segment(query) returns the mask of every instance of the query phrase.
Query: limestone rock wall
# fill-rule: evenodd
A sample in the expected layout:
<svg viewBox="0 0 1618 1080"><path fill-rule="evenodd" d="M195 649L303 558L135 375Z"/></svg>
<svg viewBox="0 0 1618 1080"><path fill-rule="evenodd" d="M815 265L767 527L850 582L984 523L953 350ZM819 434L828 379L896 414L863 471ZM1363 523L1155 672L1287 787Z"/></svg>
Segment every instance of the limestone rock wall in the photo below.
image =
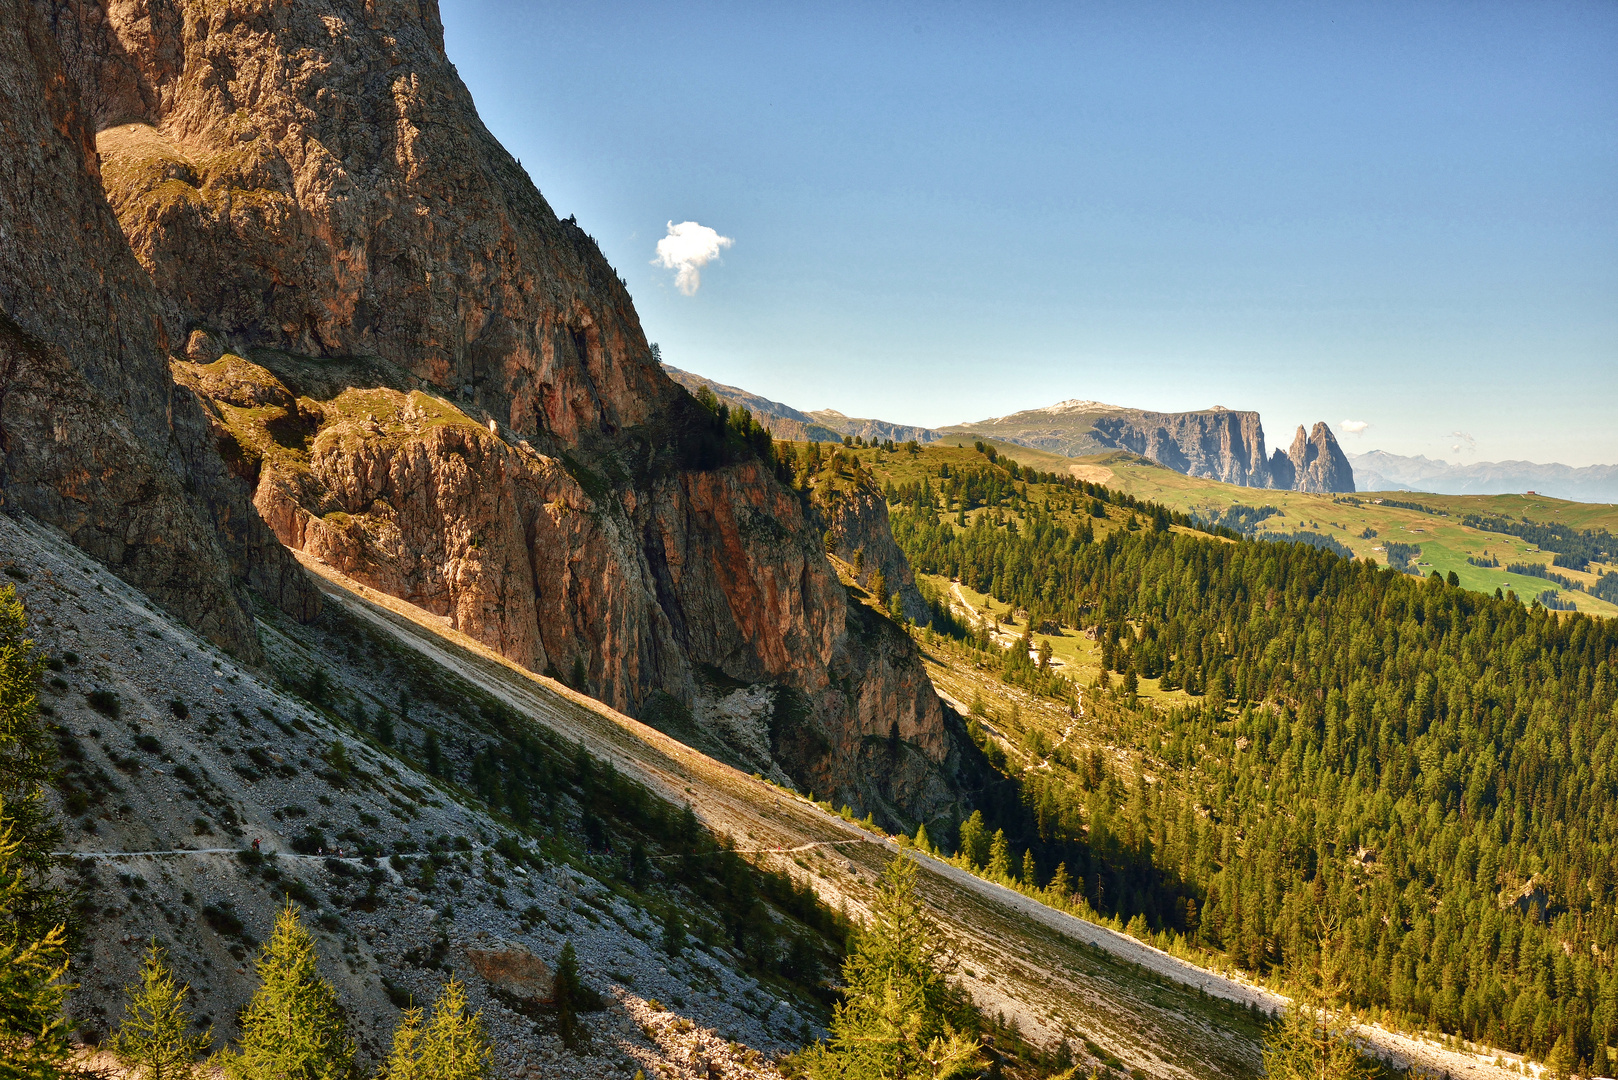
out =
<svg viewBox="0 0 1618 1080"><path fill-rule="evenodd" d="M1352 468L1328 426L1318 421L1306 437L1304 427L1299 425L1288 456L1295 479L1292 485L1296 490L1320 493L1354 492L1355 485Z"/></svg>
<svg viewBox="0 0 1618 1080"><path fill-rule="evenodd" d="M230 520L243 538L253 533L226 490L209 487L205 447L195 442L201 415L195 403L175 397L167 369L168 329L163 303L133 255L102 193L90 118L44 20L23 0L0 2L0 172L0 291L0 497L9 510L25 512L62 529L77 544L220 644L249 659L259 648L238 584L242 547L219 541L215 519ZM275 599L307 611L317 595L279 548L265 557L260 578Z"/></svg>
<svg viewBox="0 0 1618 1080"><path fill-rule="evenodd" d="M1244 486L1269 486L1262 428L1256 412L1217 409L1193 413L1126 413L1101 415L1095 419L1094 437L1111 447L1129 450L1187 474Z"/></svg>
<svg viewBox="0 0 1618 1080"><path fill-rule="evenodd" d="M915 584L913 571L893 537L889 523L886 498L872 485L860 484L838 491L819 505L832 541L831 551L853 567L857 563L856 577L861 587L870 588L877 570L882 571L886 593L899 592L903 615L924 623L930 614ZM887 603L888 597L881 597L878 602Z"/></svg>
<svg viewBox="0 0 1618 1080"><path fill-rule="evenodd" d="M570 220L560 221L514 159L489 135L446 55L437 5L430 1L301 0L295 4L188 4L170 0L37 2L46 4L92 109L109 197L138 257L188 329L206 327L237 351L266 346L315 357L380 355L436 387L462 392L525 436L548 431L569 442L643 421L673 389L652 361L627 292L594 243Z"/></svg>
<svg viewBox="0 0 1618 1080"><path fill-rule="evenodd" d="M902 822L951 804L954 738L909 639L895 628L865 625L825 557L813 512L754 458L693 452L707 414L656 365L625 287L588 235L555 215L528 177L484 127L445 52L437 6L429 0L323 0L202 5L171 0L36 0L81 87L107 198L187 354L172 369L212 450L193 463L212 491L250 501L251 517L222 515L220 528L245 553L265 553L268 536L437 613L519 663L581 682L589 693L634 713L659 690L692 707L696 666L782 690L771 739L789 776ZM241 568L258 587L273 589L279 577L246 557ZM891 767L869 768L878 743Z"/></svg>

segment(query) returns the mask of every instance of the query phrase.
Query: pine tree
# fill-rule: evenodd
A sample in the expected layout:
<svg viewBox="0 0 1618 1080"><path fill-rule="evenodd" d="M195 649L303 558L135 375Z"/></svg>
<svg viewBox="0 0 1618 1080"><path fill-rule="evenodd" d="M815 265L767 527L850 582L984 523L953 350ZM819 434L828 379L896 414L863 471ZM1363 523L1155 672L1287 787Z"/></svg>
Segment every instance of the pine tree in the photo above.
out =
<svg viewBox="0 0 1618 1080"><path fill-rule="evenodd" d="M1064 861L1058 866L1046 888L1049 893L1055 898L1065 901L1072 895L1073 887Z"/></svg>
<svg viewBox="0 0 1618 1080"><path fill-rule="evenodd" d="M153 938L142 968L140 982L125 987L126 1003L125 1019L111 1041L111 1049L122 1065L137 1076L144 1074L145 1080L168 1080L194 1074L196 1060L205 1053L212 1041L211 1027L200 1033L190 1034L190 1018L184 1002L190 987L178 983L167 963L166 955Z"/></svg>
<svg viewBox="0 0 1618 1080"><path fill-rule="evenodd" d="M57 1076L71 1053L61 1006L69 988L60 981L68 966L65 929L59 925L38 936L24 931L12 914L24 909L33 890L21 856L23 845L14 838L14 830L5 821L7 805L0 797L0 1078L7 1080L33 1080Z"/></svg>
<svg viewBox="0 0 1618 1080"><path fill-rule="evenodd" d="M920 823L915 836L914 842L917 848L925 853L932 854L934 850L931 843L924 823Z"/></svg>
<svg viewBox="0 0 1618 1080"><path fill-rule="evenodd" d="M997 829L990 844L990 853L986 876L994 880L1006 880L1010 876L1009 845L1003 829Z"/></svg>
<svg viewBox="0 0 1618 1080"><path fill-rule="evenodd" d="M439 995L431 1020L424 1024L422 1010L414 1008L407 1010L394 1037L392 1052L379 1080L487 1080L491 1074L492 1045L482 1022L481 1013L468 1014L464 986L452 977Z"/></svg>
<svg viewBox="0 0 1618 1080"><path fill-rule="evenodd" d="M915 892L916 864L901 855L889 865L872 908L870 923L857 933L856 946L843 965L844 999L834 1010L830 1040L810 1046L801 1059L811 1080L946 1080L974 1073L982 1066L975 1042L957 1029L970 1007L946 978L944 946L936 939L933 926Z"/></svg>
<svg viewBox="0 0 1618 1080"><path fill-rule="evenodd" d="M581 1002L582 991L575 951L570 941L566 941L560 954L553 982L553 998L558 1020L558 1032L565 1046L571 1048L576 1046L579 1034L578 1013Z"/></svg>
<svg viewBox="0 0 1618 1080"><path fill-rule="evenodd" d="M985 823L981 811L976 811L960 826L959 856L968 869L975 870L983 866L988 857L988 840Z"/></svg>
<svg viewBox="0 0 1618 1080"><path fill-rule="evenodd" d="M256 962L261 985L243 1014L240 1050L225 1059L226 1074L232 1080L347 1080L355 1053L334 988L317 974L315 940L301 924L296 907L289 902L280 914L271 937Z"/></svg>
<svg viewBox="0 0 1618 1080"><path fill-rule="evenodd" d="M55 1077L70 1054L61 1005L69 988L60 981L68 966L65 910L60 892L46 884L50 849L57 834L44 807L43 790L54 757L48 734L37 721L35 687L44 665L27 633L27 617L12 585L0 590L0 1078Z"/></svg>
<svg viewBox="0 0 1618 1080"><path fill-rule="evenodd" d="M1037 889L1040 887L1038 877L1038 870L1036 861L1031 849L1025 849L1021 869L1021 882L1029 888Z"/></svg>

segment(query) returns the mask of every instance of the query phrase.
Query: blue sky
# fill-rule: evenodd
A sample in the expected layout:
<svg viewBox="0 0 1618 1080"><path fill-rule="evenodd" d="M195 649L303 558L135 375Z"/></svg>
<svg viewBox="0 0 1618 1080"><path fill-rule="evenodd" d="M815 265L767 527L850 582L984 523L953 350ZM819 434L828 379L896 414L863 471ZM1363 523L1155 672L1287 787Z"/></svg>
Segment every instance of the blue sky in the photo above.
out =
<svg viewBox="0 0 1618 1080"><path fill-rule="evenodd" d="M1350 453L1373 448L1451 459L1618 462L1618 3L1088 4L638 4L443 0L448 47L484 118L563 217L573 213L628 282L646 330L671 363L799 406L937 426L1080 397L1166 411L1224 405L1260 410L1272 446L1300 423L1328 420ZM653 258L670 222L696 221L731 239L688 296ZM1350 418L1371 425L1357 437L1339 427Z"/></svg>

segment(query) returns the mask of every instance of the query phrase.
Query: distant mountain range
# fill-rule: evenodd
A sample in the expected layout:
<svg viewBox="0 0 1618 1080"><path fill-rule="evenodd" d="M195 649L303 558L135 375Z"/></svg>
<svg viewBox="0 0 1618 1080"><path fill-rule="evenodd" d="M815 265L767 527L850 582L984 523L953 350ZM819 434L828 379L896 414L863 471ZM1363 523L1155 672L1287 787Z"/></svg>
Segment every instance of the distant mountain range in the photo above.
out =
<svg viewBox="0 0 1618 1080"><path fill-rule="evenodd" d="M1362 491L1396 490L1424 491L1439 494L1497 494L1533 491L1548 496L1582 502L1618 503L1618 465L1599 465L1584 467L1516 461L1455 464L1422 456L1401 456L1378 450L1348 455Z"/></svg>
<svg viewBox="0 0 1618 1080"><path fill-rule="evenodd" d="M661 368L675 381L693 393L704 385L733 407L740 405L745 407L778 438L796 441L841 442L844 437L859 437L867 441L893 440L899 442L914 440L924 443L944 439L943 432L923 427L901 425L873 419L849 417L834 410L801 411L790 406L665 364Z"/></svg>
<svg viewBox="0 0 1618 1080"><path fill-rule="evenodd" d="M1258 413L1217 407L1196 412L1160 413L1074 399L1043 408L940 429L901 425L879 420L848 417L831 409L809 412L664 364L663 370L693 393L704 385L730 405L746 407L779 438L830 442L856 436L870 442L883 440L931 442L950 437L988 437L1072 457L1125 449L1186 474L1249 487L1318 492L1355 492L1355 472L1326 424L1317 422L1309 433L1300 424L1289 450L1268 453Z"/></svg>

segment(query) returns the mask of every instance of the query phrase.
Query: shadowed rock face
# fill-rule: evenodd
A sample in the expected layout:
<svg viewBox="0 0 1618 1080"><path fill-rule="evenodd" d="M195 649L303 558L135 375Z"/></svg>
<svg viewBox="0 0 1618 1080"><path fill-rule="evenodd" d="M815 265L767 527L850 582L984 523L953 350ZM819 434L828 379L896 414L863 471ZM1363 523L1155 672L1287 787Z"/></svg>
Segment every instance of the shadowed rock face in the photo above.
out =
<svg viewBox="0 0 1618 1080"><path fill-rule="evenodd" d="M886 595L877 601L886 604L893 593L898 591L903 615L924 624L929 617L928 608L915 582L912 570L891 534L886 500L873 484L861 484L833 492L820 508L832 541L831 551L853 567L858 562L855 577L861 587L871 590L877 571L882 573Z"/></svg>
<svg viewBox="0 0 1618 1080"><path fill-rule="evenodd" d="M368 584L421 605L521 664L581 682L589 693L634 714L664 693L686 708L701 708L694 670L777 688L768 738L783 769L801 784L901 822L938 814L955 802L960 746L907 636L851 599L823 554L819 513L780 485L763 462L735 458L718 467L689 451L709 416L655 364L626 291L589 236L557 215L483 126L446 56L435 4L314 0L291 5L198 6L143 0L51 6L53 25L94 115L107 195L133 250L185 331L188 357L173 369L187 397L203 402L220 484L239 486L281 543L318 557Z"/></svg>
<svg viewBox="0 0 1618 1080"><path fill-rule="evenodd" d="M317 594L279 547L248 564L250 549L270 536L216 480L207 443L198 443L202 414L189 395L175 395L167 370L168 334L162 305L102 196L91 127L48 27L25 2L3 0L0 17L0 170L24 182L0 184L0 445L5 453L0 490L6 508L23 511L63 529L74 542L218 643L251 660L259 647L234 578L248 578L294 612L310 613ZM224 545L215 529L228 524Z"/></svg>

